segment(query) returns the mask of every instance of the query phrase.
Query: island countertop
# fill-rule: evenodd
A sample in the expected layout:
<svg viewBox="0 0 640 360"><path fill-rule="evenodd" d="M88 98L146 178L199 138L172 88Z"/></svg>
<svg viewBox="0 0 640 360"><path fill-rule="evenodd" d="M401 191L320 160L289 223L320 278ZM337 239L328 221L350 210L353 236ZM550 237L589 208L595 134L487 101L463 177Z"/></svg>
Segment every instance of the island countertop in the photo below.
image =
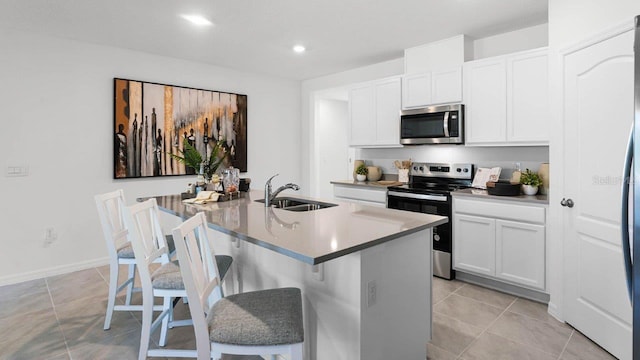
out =
<svg viewBox="0 0 640 360"><path fill-rule="evenodd" d="M355 252L429 228L446 223L447 217L374 207L346 202L320 200L299 196L292 192L282 193L280 197L300 198L337 204L337 206L306 212L297 212L264 206L255 200L264 198L264 192L257 190L252 190L239 199L201 205L183 204L179 195L155 196L160 208L164 211L181 218L186 219L201 211L205 212L210 228L313 265Z"/></svg>

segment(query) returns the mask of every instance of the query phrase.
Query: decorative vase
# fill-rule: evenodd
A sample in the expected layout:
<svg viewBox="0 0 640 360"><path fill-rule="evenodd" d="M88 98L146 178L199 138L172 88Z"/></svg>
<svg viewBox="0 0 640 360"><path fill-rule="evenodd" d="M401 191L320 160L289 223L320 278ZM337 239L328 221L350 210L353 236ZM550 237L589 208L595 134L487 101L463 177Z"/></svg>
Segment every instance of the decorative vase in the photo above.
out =
<svg viewBox="0 0 640 360"><path fill-rule="evenodd" d="M368 170L367 179L369 181L376 181L380 180L382 176L382 172L380 168L377 166L367 166Z"/></svg>
<svg viewBox="0 0 640 360"><path fill-rule="evenodd" d="M364 165L364 160L354 160L353 177L354 180L358 180L357 179L356 169L361 165Z"/></svg>
<svg viewBox="0 0 640 360"><path fill-rule="evenodd" d="M356 174L356 179L358 182L362 182L366 181L367 177L367 175L360 174Z"/></svg>
<svg viewBox="0 0 640 360"><path fill-rule="evenodd" d="M537 186L525 185L523 183L522 188L522 190L525 195L536 195L537 191L538 193L538 188Z"/></svg>
<svg viewBox="0 0 640 360"><path fill-rule="evenodd" d="M540 188L540 193L544 195L547 195L549 190L549 163L542 163L539 168L538 173L542 180L542 185Z"/></svg>
<svg viewBox="0 0 640 360"><path fill-rule="evenodd" d="M409 169L398 169L398 181L404 183L408 183L409 181Z"/></svg>

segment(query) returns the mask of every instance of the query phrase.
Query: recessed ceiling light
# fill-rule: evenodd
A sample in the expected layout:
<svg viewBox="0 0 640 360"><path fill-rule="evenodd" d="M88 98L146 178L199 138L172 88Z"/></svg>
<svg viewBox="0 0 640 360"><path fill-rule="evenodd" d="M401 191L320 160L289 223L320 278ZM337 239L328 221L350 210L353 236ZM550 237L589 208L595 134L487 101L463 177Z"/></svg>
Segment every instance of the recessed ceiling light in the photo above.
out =
<svg viewBox="0 0 640 360"><path fill-rule="evenodd" d="M214 24L211 21L200 15L181 15L181 17L196 25L201 26L209 26Z"/></svg>
<svg viewBox="0 0 640 360"><path fill-rule="evenodd" d="M304 46L300 45L296 45L293 47L293 51L297 53L302 53L306 51L306 48Z"/></svg>

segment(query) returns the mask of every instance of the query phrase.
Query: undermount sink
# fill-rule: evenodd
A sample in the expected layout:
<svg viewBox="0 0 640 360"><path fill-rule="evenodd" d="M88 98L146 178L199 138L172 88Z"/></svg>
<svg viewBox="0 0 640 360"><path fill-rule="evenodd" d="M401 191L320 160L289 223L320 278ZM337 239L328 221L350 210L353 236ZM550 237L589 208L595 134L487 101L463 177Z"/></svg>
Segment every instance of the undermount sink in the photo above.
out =
<svg viewBox="0 0 640 360"><path fill-rule="evenodd" d="M337 204L327 203L309 200L294 198L285 197L281 197L273 200L271 206L275 208L291 211L301 212L317 210L330 207L337 206ZM258 200L254 200L257 202L264 203L265 201L263 198Z"/></svg>

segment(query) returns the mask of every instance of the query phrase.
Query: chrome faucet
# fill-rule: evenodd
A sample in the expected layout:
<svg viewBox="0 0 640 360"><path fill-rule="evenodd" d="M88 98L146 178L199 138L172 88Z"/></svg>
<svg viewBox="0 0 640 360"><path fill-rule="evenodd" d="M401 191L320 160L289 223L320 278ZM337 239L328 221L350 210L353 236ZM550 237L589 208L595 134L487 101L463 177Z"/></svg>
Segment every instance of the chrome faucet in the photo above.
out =
<svg viewBox="0 0 640 360"><path fill-rule="evenodd" d="M277 195L281 192L287 189L292 189L296 191L299 190L299 186L293 183L289 183L279 188L272 192L272 188L271 181L274 177L278 176L280 174L276 174L267 180L265 187L265 207L269 207Z"/></svg>

